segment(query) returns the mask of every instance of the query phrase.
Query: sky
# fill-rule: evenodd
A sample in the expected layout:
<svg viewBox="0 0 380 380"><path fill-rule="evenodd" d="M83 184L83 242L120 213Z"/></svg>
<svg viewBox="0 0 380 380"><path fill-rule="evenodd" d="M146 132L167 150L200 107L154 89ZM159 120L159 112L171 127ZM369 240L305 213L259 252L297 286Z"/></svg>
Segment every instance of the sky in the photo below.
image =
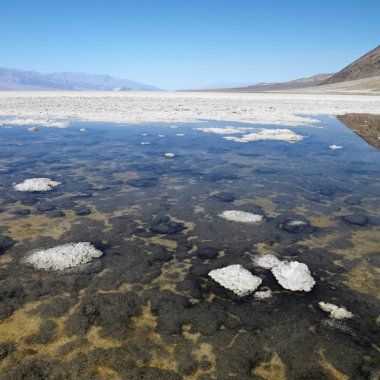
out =
<svg viewBox="0 0 380 380"><path fill-rule="evenodd" d="M69 71L111 75L157 86L168 90L197 88L216 83L249 83L285 81L319 73L336 72L359 57L380 44L380 0L173 0L0 0L0 67L16 68L44 72Z"/></svg>

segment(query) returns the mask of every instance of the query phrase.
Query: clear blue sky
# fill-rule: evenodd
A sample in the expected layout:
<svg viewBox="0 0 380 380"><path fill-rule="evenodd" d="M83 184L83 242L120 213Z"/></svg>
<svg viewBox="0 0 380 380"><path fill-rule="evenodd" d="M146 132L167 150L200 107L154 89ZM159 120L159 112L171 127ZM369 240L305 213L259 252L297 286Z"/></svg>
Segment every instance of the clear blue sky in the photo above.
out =
<svg viewBox="0 0 380 380"><path fill-rule="evenodd" d="M107 74L155 85L167 89L192 88L218 82L252 82L288 80L323 72L333 72L380 44L380 0L228 0L75 0L0 0L0 66L49 72L60 71L79 71L97 74Z"/></svg>

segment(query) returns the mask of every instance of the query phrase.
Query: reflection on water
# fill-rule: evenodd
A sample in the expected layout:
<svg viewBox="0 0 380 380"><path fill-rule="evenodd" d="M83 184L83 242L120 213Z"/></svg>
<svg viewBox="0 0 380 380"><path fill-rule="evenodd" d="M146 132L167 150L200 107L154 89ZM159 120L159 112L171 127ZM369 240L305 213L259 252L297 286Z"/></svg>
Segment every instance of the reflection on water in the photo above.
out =
<svg viewBox="0 0 380 380"><path fill-rule="evenodd" d="M223 140L220 136L195 131L190 124L174 129L167 125L118 126L91 124L78 124L64 130L42 128L33 134L20 127L0 130L0 379L36 378L173 379L365 379L376 376L379 366L379 343L380 155L336 119L322 119L323 128L291 128L306 138L295 144L272 141L241 143ZM84 268L61 274L34 270L22 264L22 259L29 251L77 241L89 241L106 254ZM310 293L293 293L282 289L268 272L254 267L251 258L266 253L306 263L318 283ZM259 301L252 296L239 299L207 277L208 271L230 264L241 264L263 279L263 287L273 290L272 299ZM33 177L49 177L63 184L48 193L22 193L13 191L12 184ZM234 209L266 215L262 224L251 225L229 222L217 217L218 212ZM352 320L335 322L317 307L319 301L343 305L355 315ZM291 219L307 221L307 228L284 228ZM339 150L328 149L333 143L344 147ZM175 157L164 157L167 152L175 153ZM222 122L204 125L226 126Z"/></svg>
<svg viewBox="0 0 380 380"><path fill-rule="evenodd" d="M369 144L379 149L380 149L380 115L364 114L347 114L337 117L343 122L362 138Z"/></svg>

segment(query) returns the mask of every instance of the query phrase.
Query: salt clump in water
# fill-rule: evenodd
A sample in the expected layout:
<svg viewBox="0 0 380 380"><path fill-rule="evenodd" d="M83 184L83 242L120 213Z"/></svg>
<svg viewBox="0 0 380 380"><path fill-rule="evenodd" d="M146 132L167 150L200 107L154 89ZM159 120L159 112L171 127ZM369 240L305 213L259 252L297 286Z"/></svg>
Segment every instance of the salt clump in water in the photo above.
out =
<svg viewBox="0 0 380 380"><path fill-rule="evenodd" d="M225 211L217 215L225 220L232 221L246 223L257 223L261 221L262 221L263 217L262 215L255 214L247 212L236 210L228 210L230 211Z"/></svg>
<svg viewBox="0 0 380 380"><path fill-rule="evenodd" d="M249 294L253 292L261 285L262 281L259 277L252 275L249 271L239 264L235 264L220 269L212 270L208 275L222 286L232 291L237 295L241 297Z"/></svg>
<svg viewBox="0 0 380 380"><path fill-rule="evenodd" d="M315 284L315 281L311 275L307 265L294 261L289 262L285 261L279 264L272 269L272 272L276 279L283 288L294 291L303 291L308 292L312 289Z"/></svg>
<svg viewBox="0 0 380 380"><path fill-rule="evenodd" d="M44 250L37 251L31 254L27 258L23 259L25 263L34 267L37 269L54 270L64 270L79 266L88 262L95 258L102 256L102 252L98 250L89 242L81 242L79 243L71 243Z"/></svg>
<svg viewBox="0 0 380 380"><path fill-rule="evenodd" d="M329 148L333 150L342 149L343 147L338 145L334 145L336 144L329 146Z"/></svg>
<svg viewBox="0 0 380 380"><path fill-rule="evenodd" d="M60 182L54 181L48 178L30 178L32 179L27 179L21 183L17 184L13 187L18 191L29 192L51 191L53 188L61 184Z"/></svg>
<svg viewBox="0 0 380 380"><path fill-rule="evenodd" d="M252 133L241 136L243 137L227 136L223 137L224 139L237 142L244 143L255 141L267 140L284 141L291 143L294 143L302 140L303 136L299 135L292 131L288 129L262 129L257 132Z"/></svg>
<svg viewBox="0 0 380 380"><path fill-rule="evenodd" d="M30 132L36 132L39 130L37 128L33 127L26 129Z"/></svg>
<svg viewBox="0 0 380 380"><path fill-rule="evenodd" d="M169 152L164 154L165 156L166 157L171 158L176 156L174 155L176 154Z"/></svg>
<svg viewBox="0 0 380 380"><path fill-rule="evenodd" d="M254 294L255 299L260 300L268 299L272 297L272 292L269 288L268 290L258 291Z"/></svg>
<svg viewBox="0 0 380 380"><path fill-rule="evenodd" d="M193 130L201 131L206 133L221 134L225 135L228 134L242 134L247 132L247 130L253 130L249 128L240 128L225 126L227 127L221 128L216 127L200 128L196 128Z"/></svg>
<svg viewBox="0 0 380 380"><path fill-rule="evenodd" d="M281 264L281 261L275 256L271 254L267 254L267 255L256 257L253 260L254 264L258 267L265 269L271 269L280 264Z"/></svg>
<svg viewBox="0 0 380 380"><path fill-rule="evenodd" d="M343 307L339 307L331 303L319 302L319 304L318 304L322 310L329 313L330 318L339 320L352 318L353 314Z"/></svg>

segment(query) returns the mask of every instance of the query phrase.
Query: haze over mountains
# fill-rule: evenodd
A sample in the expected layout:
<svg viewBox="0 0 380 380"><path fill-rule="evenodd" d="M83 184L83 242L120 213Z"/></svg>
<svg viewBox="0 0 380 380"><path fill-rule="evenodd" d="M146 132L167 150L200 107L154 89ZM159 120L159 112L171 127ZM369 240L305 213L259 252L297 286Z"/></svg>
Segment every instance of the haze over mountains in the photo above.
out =
<svg viewBox="0 0 380 380"><path fill-rule="evenodd" d="M115 91L156 91L161 89L152 86L125 79L116 78L108 75L95 75L83 73L67 72L46 73L41 73L34 71L25 71L16 69L0 68L0 90L92 90Z"/></svg>

